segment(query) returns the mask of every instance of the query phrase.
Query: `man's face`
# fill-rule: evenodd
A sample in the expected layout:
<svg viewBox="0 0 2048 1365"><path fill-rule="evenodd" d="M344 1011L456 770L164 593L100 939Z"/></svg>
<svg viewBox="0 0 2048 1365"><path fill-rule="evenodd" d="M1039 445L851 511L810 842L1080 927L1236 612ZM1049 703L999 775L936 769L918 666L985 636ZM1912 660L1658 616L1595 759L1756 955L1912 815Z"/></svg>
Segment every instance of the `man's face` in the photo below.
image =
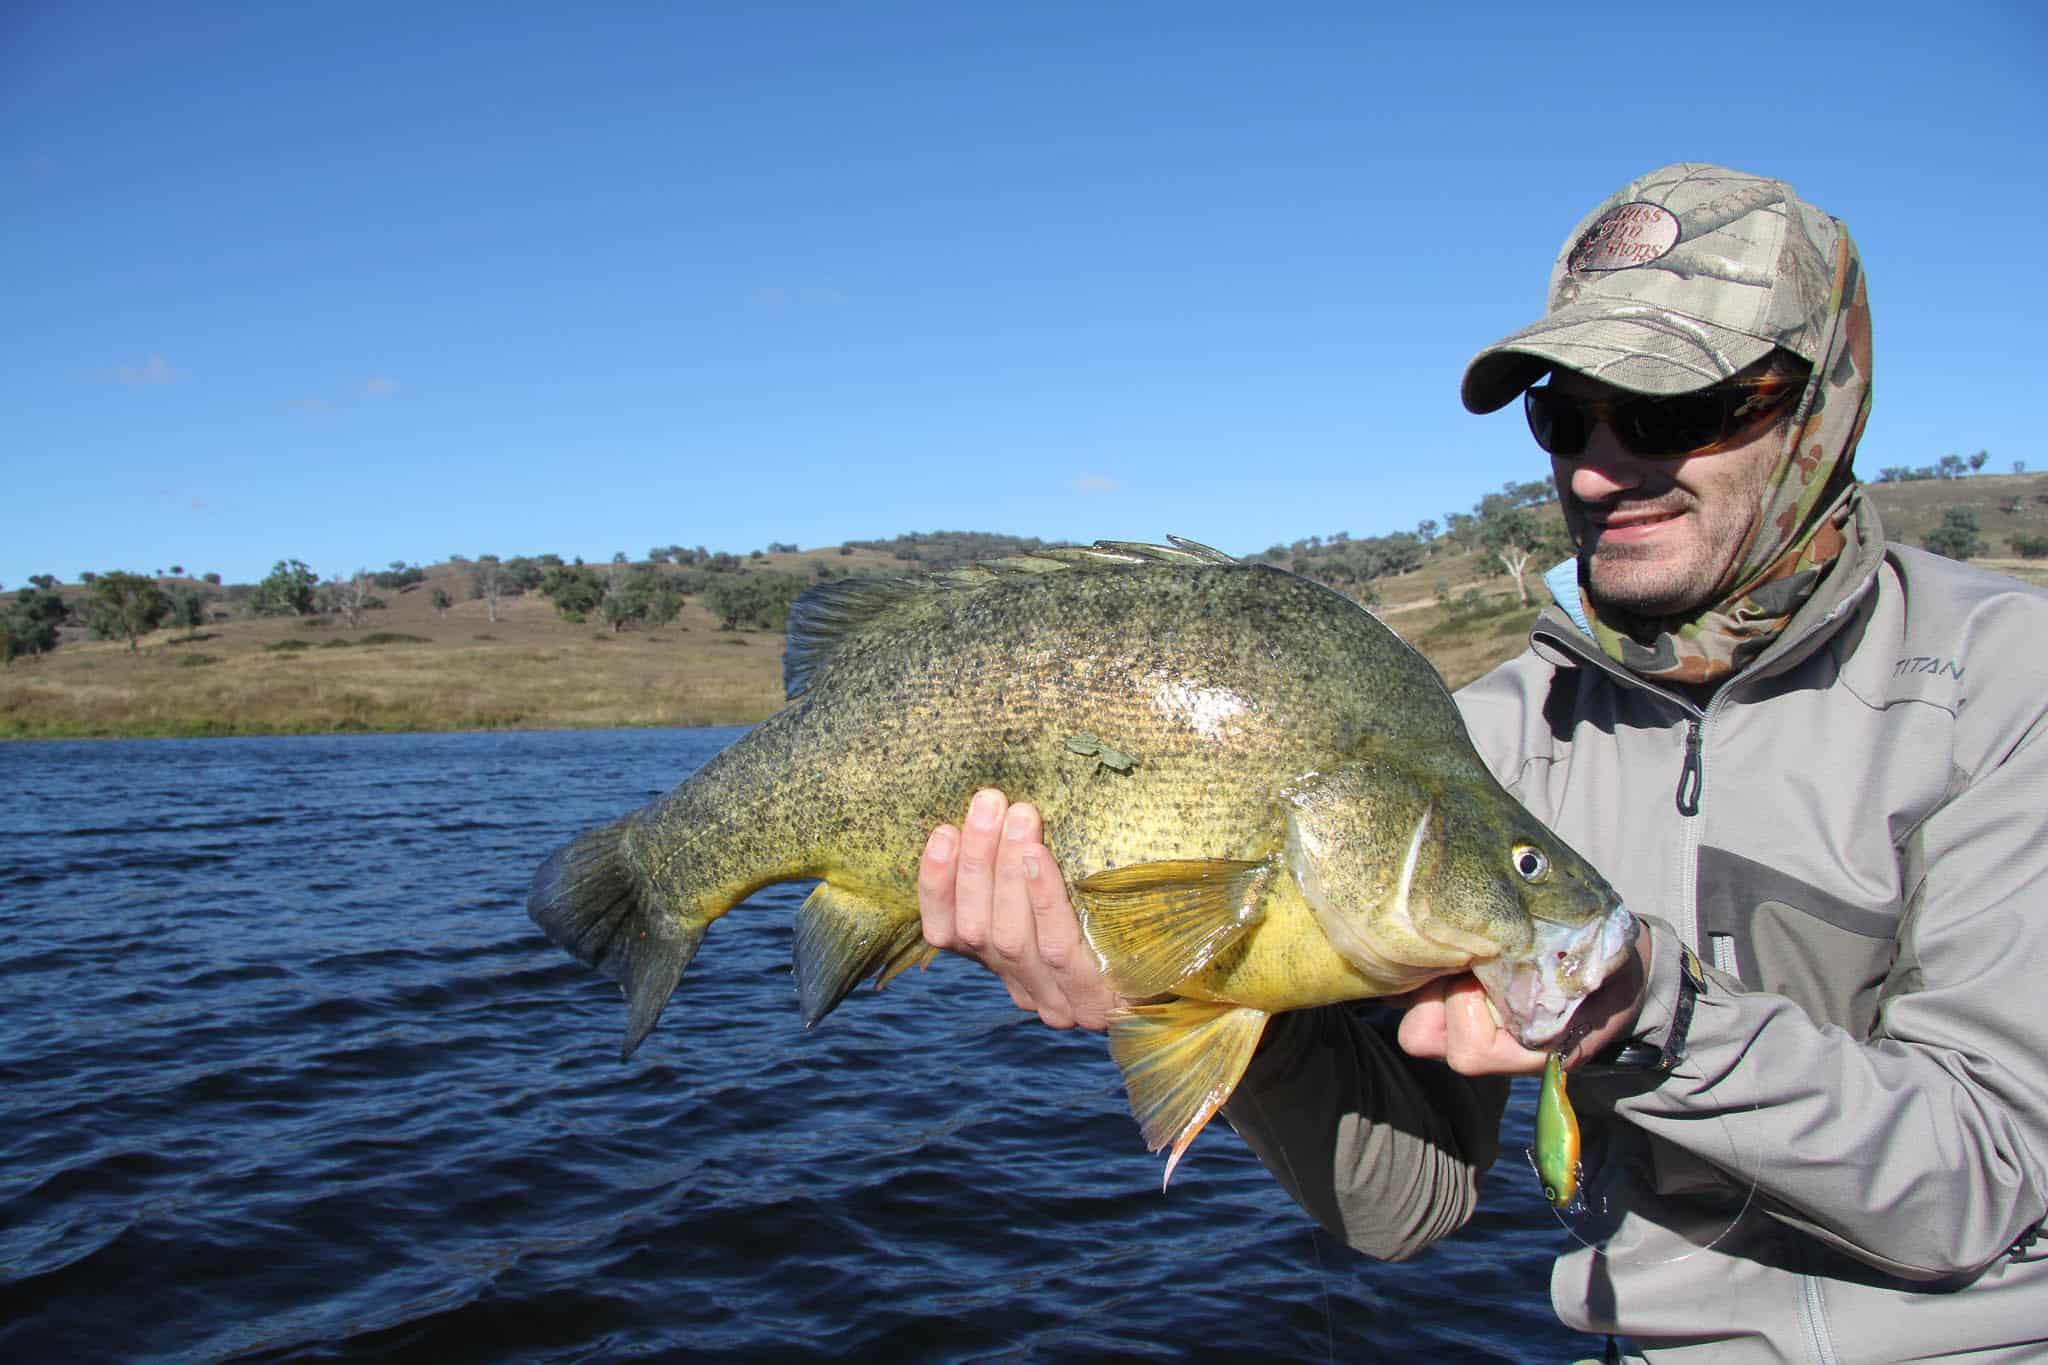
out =
<svg viewBox="0 0 2048 1365"><path fill-rule="evenodd" d="M1605 421L1594 425L1581 454L1552 457L1553 473L1568 526L1576 540L1594 605L1645 617L1681 616L1711 602L1724 590L1759 518L1768 481L1783 448L1783 416L1702 455L1647 458L1625 449ZM1612 386L1560 369L1550 381L1560 392L1596 400L1622 396Z"/></svg>

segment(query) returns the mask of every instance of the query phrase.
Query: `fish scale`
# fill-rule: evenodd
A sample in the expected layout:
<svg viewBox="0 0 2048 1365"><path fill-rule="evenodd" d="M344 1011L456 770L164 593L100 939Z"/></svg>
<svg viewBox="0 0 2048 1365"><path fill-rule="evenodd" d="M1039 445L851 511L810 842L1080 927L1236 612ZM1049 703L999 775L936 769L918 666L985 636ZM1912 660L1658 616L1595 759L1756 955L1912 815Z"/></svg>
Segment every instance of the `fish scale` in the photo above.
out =
<svg viewBox="0 0 2048 1365"><path fill-rule="evenodd" d="M916 866L927 834L989 785L1036 805L1087 938L1129 1004L1112 1019L1109 1041L1148 1144L1178 1156L1234 1087L1271 1013L1402 991L1434 977L1481 965L1522 982L1496 1001L1527 1043L1538 1044L1621 957L1631 923L1604 881L1501 790L1472 749L1449 693L1423 658L1351 600L1298 576L1178 541L1048 551L916 580L846 580L813 589L794 605L784 671L792 701L658 801L571 842L535 874L528 910L552 940L620 982L628 995L628 1055L653 1026L714 921L765 884L805 878L821 882L798 915L794 970L804 1020L814 1024L858 984L930 959L917 929Z"/></svg>

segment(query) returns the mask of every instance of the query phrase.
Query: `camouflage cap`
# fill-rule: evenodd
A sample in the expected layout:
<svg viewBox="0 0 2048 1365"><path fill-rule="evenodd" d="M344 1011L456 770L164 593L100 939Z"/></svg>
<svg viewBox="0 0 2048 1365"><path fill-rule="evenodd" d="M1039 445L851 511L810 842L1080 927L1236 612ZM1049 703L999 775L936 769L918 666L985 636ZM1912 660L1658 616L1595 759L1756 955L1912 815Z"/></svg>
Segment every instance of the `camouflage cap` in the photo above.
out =
<svg viewBox="0 0 2048 1365"><path fill-rule="evenodd" d="M1630 391L1653 395L1687 392L1716 383L1779 347L1819 364L1840 224L1801 199L1788 184L1707 164L1677 163L1639 177L1596 207L1573 230L1552 271L1546 316L1477 354L1465 370L1461 398L1470 412L1488 413L1506 404L1553 367L1567 368Z"/></svg>

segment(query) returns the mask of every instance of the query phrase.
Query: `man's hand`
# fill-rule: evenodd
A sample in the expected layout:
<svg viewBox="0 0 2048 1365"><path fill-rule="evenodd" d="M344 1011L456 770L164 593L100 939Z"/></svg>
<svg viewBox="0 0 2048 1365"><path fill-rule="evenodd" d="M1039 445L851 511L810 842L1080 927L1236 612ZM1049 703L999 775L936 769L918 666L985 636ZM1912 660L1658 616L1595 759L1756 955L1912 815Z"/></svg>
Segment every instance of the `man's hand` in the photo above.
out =
<svg viewBox="0 0 2048 1365"><path fill-rule="evenodd" d="M1050 1027L1104 1030L1119 998L1103 975L1093 951L1083 940L1058 867L1043 843L1040 813L1028 803L1009 804L1001 792L986 788L976 794L961 828L945 824L932 832L920 863L918 890L923 937L930 945L978 960L1000 977L1019 1008L1036 1012Z"/></svg>
<svg viewBox="0 0 2048 1365"><path fill-rule="evenodd" d="M1524 1049L1511 1032L1501 1027L1481 985L1467 974L1433 981L1411 993L1398 1032L1399 1045L1412 1056L1445 1061L1453 1070L1465 1075L1536 1074L1542 1070L1548 1054ZM1639 924L1632 953L1575 1011L1566 1036L1573 1040L1566 1052L1567 1069L1619 1042L1633 1031L1648 983L1649 933Z"/></svg>

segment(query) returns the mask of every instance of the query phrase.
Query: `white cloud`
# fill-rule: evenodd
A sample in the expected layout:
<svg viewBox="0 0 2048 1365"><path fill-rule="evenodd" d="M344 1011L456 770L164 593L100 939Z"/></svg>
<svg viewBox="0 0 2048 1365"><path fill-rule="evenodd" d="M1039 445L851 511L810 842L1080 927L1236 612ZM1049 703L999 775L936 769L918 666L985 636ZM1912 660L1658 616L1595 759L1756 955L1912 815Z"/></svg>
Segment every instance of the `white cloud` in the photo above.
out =
<svg viewBox="0 0 2048 1365"><path fill-rule="evenodd" d="M306 397L292 400L287 405L295 411L311 413L324 412L330 405L326 399L318 397Z"/></svg>
<svg viewBox="0 0 2048 1365"><path fill-rule="evenodd" d="M364 381L363 390L366 394L374 396L387 396L395 392L399 386L396 380L386 377L374 377Z"/></svg>
<svg viewBox="0 0 2048 1365"><path fill-rule="evenodd" d="M1106 493L1115 491L1117 487L1116 480L1110 476L1099 474L1084 474L1073 480L1073 486L1079 491L1095 493Z"/></svg>
<svg viewBox="0 0 2048 1365"><path fill-rule="evenodd" d="M151 353L141 367L121 366L115 370L115 378L124 385L136 386L168 383L180 377L181 372L172 368L159 353Z"/></svg>

